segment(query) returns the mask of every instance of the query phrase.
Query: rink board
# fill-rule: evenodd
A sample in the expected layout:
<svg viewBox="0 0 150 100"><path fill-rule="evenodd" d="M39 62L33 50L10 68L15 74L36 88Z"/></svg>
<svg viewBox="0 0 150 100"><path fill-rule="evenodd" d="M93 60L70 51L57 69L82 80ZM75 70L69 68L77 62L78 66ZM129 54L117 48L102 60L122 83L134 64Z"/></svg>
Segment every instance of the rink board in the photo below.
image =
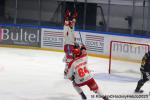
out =
<svg viewBox="0 0 150 100"><path fill-rule="evenodd" d="M63 41L63 29L57 28L47 28L39 27L27 26L11 25L7 24L9 25L1 25L0 32L1 36L0 43L2 45L13 47L29 48L36 49L44 50L61 51L62 53L64 44ZM81 43L81 38L82 38L83 43L86 45L89 56L90 55L98 57L103 57L107 58L109 57L110 49L110 42L115 40L116 41L130 42L137 43L150 44L150 38L145 36L131 35L129 35L121 33L101 32L77 30L75 32L78 44L79 43ZM128 53L131 54L137 53L137 52L125 51L124 49L133 49L129 47L125 47L124 45L117 45L121 47L117 47L117 48L121 48L123 49L122 51L120 50L117 51L116 55L118 58L118 54L122 53L126 53L128 55L123 55L127 58L129 57ZM144 53L147 51L145 50L138 51L138 56L143 56L143 52ZM122 60L121 56L119 59L120 60ZM81 33L81 37L80 36Z"/></svg>

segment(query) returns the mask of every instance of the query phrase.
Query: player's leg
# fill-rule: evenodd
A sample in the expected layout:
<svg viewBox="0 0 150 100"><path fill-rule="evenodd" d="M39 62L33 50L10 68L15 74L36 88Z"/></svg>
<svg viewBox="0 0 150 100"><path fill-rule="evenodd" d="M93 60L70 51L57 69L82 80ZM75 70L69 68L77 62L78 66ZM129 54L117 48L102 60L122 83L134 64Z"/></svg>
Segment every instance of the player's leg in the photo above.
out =
<svg viewBox="0 0 150 100"><path fill-rule="evenodd" d="M74 45L67 44L65 45L64 46L64 51L66 55L66 58L72 58L72 53L74 46Z"/></svg>
<svg viewBox="0 0 150 100"><path fill-rule="evenodd" d="M74 82L73 81L73 86L79 95L81 96L82 100L87 100L87 98L82 89Z"/></svg>
<svg viewBox="0 0 150 100"><path fill-rule="evenodd" d="M146 82L149 80L148 77L149 75L147 73L143 72L141 72L141 79L138 81L137 86L135 90L136 93L143 93L145 91L141 90L141 88L145 83Z"/></svg>
<svg viewBox="0 0 150 100"><path fill-rule="evenodd" d="M91 91L92 91L101 97L105 100L109 100L108 97L103 94L102 91L100 91L98 86L94 79L93 78L89 80L88 83L89 84L87 84Z"/></svg>
<svg viewBox="0 0 150 100"><path fill-rule="evenodd" d="M103 94L99 89L93 92L97 93L96 94L100 95L103 99L104 100L110 100L107 96L103 95Z"/></svg>
<svg viewBox="0 0 150 100"><path fill-rule="evenodd" d="M68 69L68 64L71 60L72 62L73 56L72 58L72 53L73 45L65 44L67 45L64 45L65 58L64 56L63 61L63 62L67 63L65 65L64 74L64 78L66 78L66 76Z"/></svg>
<svg viewBox="0 0 150 100"><path fill-rule="evenodd" d="M64 72L64 79L67 79L68 68L68 64L66 62Z"/></svg>
<svg viewBox="0 0 150 100"><path fill-rule="evenodd" d="M64 56L63 61L66 61L66 63L70 63L68 62L72 61L73 57L72 55L74 55L72 53L74 45L67 44L65 45L64 46L65 58Z"/></svg>

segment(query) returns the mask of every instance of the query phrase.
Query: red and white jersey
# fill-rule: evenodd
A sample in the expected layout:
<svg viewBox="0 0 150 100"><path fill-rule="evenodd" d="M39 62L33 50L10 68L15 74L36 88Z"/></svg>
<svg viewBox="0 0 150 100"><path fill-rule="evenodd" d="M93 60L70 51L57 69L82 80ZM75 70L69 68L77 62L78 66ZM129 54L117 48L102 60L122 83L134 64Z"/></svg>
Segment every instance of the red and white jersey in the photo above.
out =
<svg viewBox="0 0 150 100"><path fill-rule="evenodd" d="M87 67L87 54L85 54L81 55L80 57L78 57L70 62L68 66L68 69L67 78L71 78L73 75L75 78L75 83L80 84L89 80L92 78L92 74L91 76L90 72Z"/></svg>
<svg viewBox="0 0 150 100"><path fill-rule="evenodd" d="M64 28L64 33L63 31L64 35L64 45L67 44L74 45L75 41L75 34L74 30L75 22L73 21L66 21L65 19ZM71 27L72 27L72 28L71 29Z"/></svg>

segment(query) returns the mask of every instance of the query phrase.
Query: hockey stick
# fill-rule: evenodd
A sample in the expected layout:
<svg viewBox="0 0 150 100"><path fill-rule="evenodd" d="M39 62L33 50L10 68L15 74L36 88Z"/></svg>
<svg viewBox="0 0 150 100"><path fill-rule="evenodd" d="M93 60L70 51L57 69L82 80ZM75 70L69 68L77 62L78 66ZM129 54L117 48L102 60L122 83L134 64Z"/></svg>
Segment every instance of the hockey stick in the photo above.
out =
<svg viewBox="0 0 150 100"><path fill-rule="evenodd" d="M76 8L77 0L74 0L74 10L78 10ZM84 45L82 39L82 37L79 29L79 33L80 39L82 44Z"/></svg>
<svg viewBox="0 0 150 100"><path fill-rule="evenodd" d="M81 44L85 45L84 44L82 38L80 31L79 29L79 34L81 42Z"/></svg>
<svg viewBox="0 0 150 100"><path fill-rule="evenodd" d="M82 46L83 45L84 45L82 38L80 31L79 29L79 34ZM74 9L77 10L76 6L77 4L77 0L74 0Z"/></svg>
<svg viewBox="0 0 150 100"><path fill-rule="evenodd" d="M74 0L74 9L76 9L76 6L77 0Z"/></svg>

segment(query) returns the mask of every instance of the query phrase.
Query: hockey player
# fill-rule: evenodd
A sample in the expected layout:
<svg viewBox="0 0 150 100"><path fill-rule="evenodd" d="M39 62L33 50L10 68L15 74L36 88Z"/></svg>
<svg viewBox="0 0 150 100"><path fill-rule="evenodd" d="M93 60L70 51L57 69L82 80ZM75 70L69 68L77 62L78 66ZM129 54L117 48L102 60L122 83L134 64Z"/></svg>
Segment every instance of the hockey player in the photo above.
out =
<svg viewBox="0 0 150 100"><path fill-rule="evenodd" d="M64 48L65 56L63 60L66 64L64 72L65 75L66 73L66 69L68 69L67 66L68 68L68 63L73 59L72 56L72 52L74 45L76 41L74 29L76 21L78 15L76 9L74 12L73 16L71 16L71 12L68 10L67 9L65 14L64 29L64 33L63 31L64 35Z"/></svg>
<svg viewBox="0 0 150 100"><path fill-rule="evenodd" d="M90 72L88 68L87 67L87 55L85 46L84 45L80 46L82 47L75 45L73 51L73 60L69 63L68 68L67 78L71 80L72 80L73 84L73 86L78 93L80 94L82 99L84 100L88 99L87 98L83 92L81 88L83 86L87 85L90 89L90 90L94 92L100 96L105 100L107 100L109 99L100 92L102 91L99 91L99 88L93 77Z"/></svg>
<svg viewBox="0 0 150 100"><path fill-rule="evenodd" d="M145 91L141 90L141 88L145 83L146 82L150 79L150 51L146 53L145 54L143 58L142 57L141 69L140 67L141 76L142 76L140 80L138 81L137 86L135 90L135 93L142 93Z"/></svg>

